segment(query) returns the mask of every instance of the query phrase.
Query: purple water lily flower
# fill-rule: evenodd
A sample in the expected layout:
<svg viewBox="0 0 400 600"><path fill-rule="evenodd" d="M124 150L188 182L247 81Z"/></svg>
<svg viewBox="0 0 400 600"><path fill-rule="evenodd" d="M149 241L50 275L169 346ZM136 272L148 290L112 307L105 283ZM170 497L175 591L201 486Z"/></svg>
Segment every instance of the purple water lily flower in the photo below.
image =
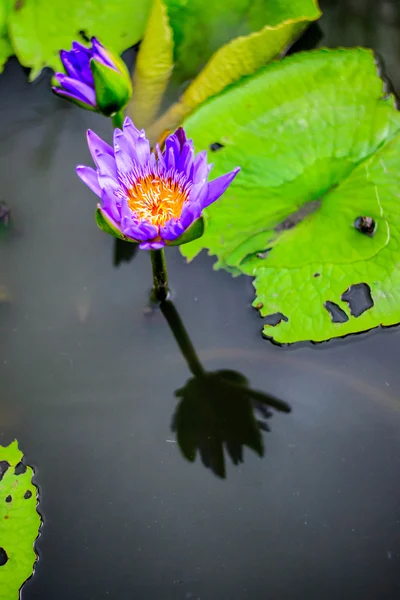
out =
<svg viewBox="0 0 400 600"><path fill-rule="evenodd" d="M55 77L61 87L52 87L55 93L87 109L102 112L108 116L124 108L129 100L132 90L129 73L123 61L100 43L94 36L91 40L92 47L88 48L74 40L71 51L61 50L60 57L67 74L61 73L55 73Z"/></svg>
<svg viewBox="0 0 400 600"><path fill-rule="evenodd" d="M212 165L207 165L207 154L204 150L195 156L192 140L188 140L182 127L166 138L164 151L157 146L155 152L150 152L150 145L143 130L139 131L128 117L123 123L123 130L115 129L113 148L89 130L87 134L89 148L97 168L77 166L77 174L101 200L97 207L106 225L105 229L117 236L133 242L139 242L141 249L156 250L174 242L200 217L203 210L221 196L232 182L240 169L238 168L208 183L208 176Z"/></svg>

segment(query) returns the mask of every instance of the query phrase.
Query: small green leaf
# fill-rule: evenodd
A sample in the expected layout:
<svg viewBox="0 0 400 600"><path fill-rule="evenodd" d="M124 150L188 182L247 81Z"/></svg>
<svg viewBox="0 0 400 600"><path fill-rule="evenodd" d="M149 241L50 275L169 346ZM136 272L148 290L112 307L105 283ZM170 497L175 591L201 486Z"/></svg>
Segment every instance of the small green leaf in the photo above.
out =
<svg viewBox="0 0 400 600"><path fill-rule="evenodd" d="M113 225L110 221L106 220L106 218L100 209L96 208L95 218L98 226L102 231L108 234L125 241L131 242L133 241L127 238L117 229Z"/></svg>
<svg viewBox="0 0 400 600"><path fill-rule="evenodd" d="M146 128L153 120L157 113L173 68L173 44L172 33L165 5L162 0L154 0L153 6L140 47L137 57L134 74L133 95L127 111L138 128Z"/></svg>
<svg viewBox="0 0 400 600"><path fill-rule="evenodd" d="M303 340L320 341L400 321L400 282L397 265L400 261L399 201L400 177L400 114L396 111L393 97L387 95L378 76L372 52L364 49L340 49L301 53L266 67L260 73L229 89L196 111L185 123L187 134L194 139L197 150L210 148L216 177L240 164L242 171L222 198L206 210L206 230L202 238L182 248L182 254L192 259L203 247L218 257L217 267L254 276L257 295L254 305L267 317L264 333L282 344ZM374 235L363 234L354 226L360 216L372 217L377 226ZM351 300L352 293L364 294L364 309L360 313Z"/></svg>
<svg viewBox="0 0 400 600"><path fill-rule="evenodd" d="M24 66L32 68L31 79L35 78L43 67L48 66L57 71L63 70L59 56L60 49L70 49L73 40L82 41L82 33L87 39L96 36L106 46L118 54L139 41L144 31L151 0L67 0L20 0L14 3L9 18L9 34L17 57Z"/></svg>
<svg viewBox="0 0 400 600"><path fill-rule="evenodd" d="M99 111L106 116L110 116L123 109L129 101L132 91L131 83L129 74L124 64L120 65L120 72L92 58L90 65L95 84L96 101Z"/></svg>
<svg viewBox="0 0 400 600"><path fill-rule="evenodd" d="M15 441L7 447L0 446L0 518L1 522L0 551L0 598L7 600L18 600L20 596L19 591L23 584L32 574L37 557L34 548L34 543L38 535L40 526L40 518L36 509L37 505L37 491L32 482L33 471L31 467L15 471L16 467L21 463L23 456L18 447L18 443Z"/></svg>
<svg viewBox="0 0 400 600"><path fill-rule="evenodd" d="M167 246L176 246L188 243L195 240L199 238L203 235L204 231L204 221L202 217L198 218L180 237L175 240L171 242L167 242Z"/></svg>

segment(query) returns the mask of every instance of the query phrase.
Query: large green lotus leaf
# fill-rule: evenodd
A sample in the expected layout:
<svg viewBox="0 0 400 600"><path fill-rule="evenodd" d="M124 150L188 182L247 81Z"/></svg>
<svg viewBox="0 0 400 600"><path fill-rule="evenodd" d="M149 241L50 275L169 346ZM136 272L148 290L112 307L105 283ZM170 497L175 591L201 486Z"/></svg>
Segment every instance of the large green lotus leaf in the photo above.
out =
<svg viewBox="0 0 400 600"><path fill-rule="evenodd" d="M7 600L18 600L20 587L32 574L37 557L34 550L34 543L38 535L40 526L40 518L36 509L37 505L37 490L32 481L32 469L21 464L23 456L18 447L18 443L15 441L6 447L0 446L0 587L0 598Z"/></svg>
<svg viewBox="0 0 400 600"><path fill-rule="evenodd" d="M143 33L151 1L146 0L15 0L9 18L10 35L15 52L23 66L32 67L31 77L34 78L45 65L60 71L61 65L58 54L61 48L69 49L73 40L81 39L80 31L88 37L95 36L117 53L121 52L139 41Z"/></svg>
<svg viewBox="0 0 400 600"><path fill-rule="evenodd" d="M194 138L197 149L210 149L210 159L215 165L213 172L216 177L240 164L242 171L224 196L206 211L206 230L202 238L182 247L182 253L191 259L204 247L219 258L216 267L254 276L257 295L254 305L259 308L262 316L276 315L266 320L264 333L281 344L305 340L320 341L400 321L400 276L397 269L400 257L400 114L396 111L393 98L385 94L372 53L365 49L337 49L298 54L266 67L262 72L227 90L196 111L185 123L188 135ZM353 224L359 216L374 218L376 230L372 236L360 232Z"/></svg>

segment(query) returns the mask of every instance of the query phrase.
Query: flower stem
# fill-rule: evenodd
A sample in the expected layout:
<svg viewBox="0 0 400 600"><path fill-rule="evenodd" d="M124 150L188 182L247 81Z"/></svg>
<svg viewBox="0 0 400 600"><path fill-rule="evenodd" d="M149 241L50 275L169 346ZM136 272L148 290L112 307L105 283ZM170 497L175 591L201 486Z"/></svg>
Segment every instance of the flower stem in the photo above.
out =
<svg viewBox="0 0 400 600"><path fill-rule="evenodd" d="M124 111L122 110L120 110L111 117L112 119L112 123L114 128L118 128L122 129L123 124L124 120Z"/></svg>
<svg viewBox="0 0 400 600"><path fill-rule="evenodd" d="M182 353L187 362L191 372L197 377L205 375L205 372L183 323L175 306L169 299L160 304L160 308L167 321L169 326Z"/></svg>
<svg viewBox="0 0 400 600"><path fill-rule="evenodd" d="M154 285L153 290L153 294L156 300L161 301L161 302L167 299L168 293L168 277L165 259L164 250L163 248L158 250L150 250L150 255L152 264L153 274L153 281Z"/></svg>

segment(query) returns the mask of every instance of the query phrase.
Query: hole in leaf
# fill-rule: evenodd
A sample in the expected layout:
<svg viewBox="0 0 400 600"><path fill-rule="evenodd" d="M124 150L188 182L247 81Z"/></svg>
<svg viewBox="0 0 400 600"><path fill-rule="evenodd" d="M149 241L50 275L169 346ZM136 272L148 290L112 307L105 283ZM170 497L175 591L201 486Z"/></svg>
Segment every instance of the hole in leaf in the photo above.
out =
<svg viewBox="0 0 400 600"><path fill-rule="evenodd" d="M13 496L9 495L5 498L5 502L10 503L12 501L12 497Z"/></svg>
<svg viewBox="0 0 400 600"><path fill-rule="evenodd" d="M321 205L321 200L314 200L306 203L301 206L298 210L291 214L283 221L275 226L275 231L279 232L293 228L311 214L317 211Z"/></svg>
<svg viewBox="0 0 400 600"><path fill-rule="evenodd" d="M25 473L27 469L25 465L21 462L17 464L14 470L14 474L17 475L21 475Z"/></svg>
<svg viewBox="0 0 400 600"><path fill-rule="evenodd" d="M218 142L211 143L209 147L211 151L215 152L223 148L224 146L224 145Z"/></svg>
<svg viewBox="0 0 400 600"><path fill-rule="evenodd" d="M3 460L4 461L0 461L0 482L7 471L9 467L10 466L8 462Z"/></svg>
<svg viewBox="0 0 400 600"><path fill-rule="evenodd" d="M350 311L352 316L358 317L366 311L374 306L374 303L371 295L371 291L369 285L365 283L361 283L350 286L342 295L341 299L349 304Z"/></svg>
<svg viewBox="0 0 400 600"><path fill-rule="evenodd" d="M327 310L330 316L333 323L346 323L349 319L348 315L335 303L327 300L324 304L325 309Z"/></svg>
<svg viewBox="0 0 400 600"><path fill-rule="evenodd" d="M288 322L289 318L284 315L280 312L278 312L266 316L265 319L266 324L271 326L274 327L281 323L283 321Z"/></svg>
<svg viewBox="0 0 400 600"><path fill-rule="evenodd" d="M8 561L8 557L6 551L5 552L4 548L0 547L0 566L4 566Z"/></svg>
<svg viewBox="0 0 400 600"><path fill-rule="evenodd" d="M27 490L24 495L24 499L30 499L32 496L32 492L29 490Z"/></svg>
<svg viewBox="0 0 400 600"><path fill-rule="evenodd" d="M374 219L370 217L366 216L360 216L355 219L354 224L355 228L362 233L371 237L373 236L376 230L376 223Z"/></svg>

